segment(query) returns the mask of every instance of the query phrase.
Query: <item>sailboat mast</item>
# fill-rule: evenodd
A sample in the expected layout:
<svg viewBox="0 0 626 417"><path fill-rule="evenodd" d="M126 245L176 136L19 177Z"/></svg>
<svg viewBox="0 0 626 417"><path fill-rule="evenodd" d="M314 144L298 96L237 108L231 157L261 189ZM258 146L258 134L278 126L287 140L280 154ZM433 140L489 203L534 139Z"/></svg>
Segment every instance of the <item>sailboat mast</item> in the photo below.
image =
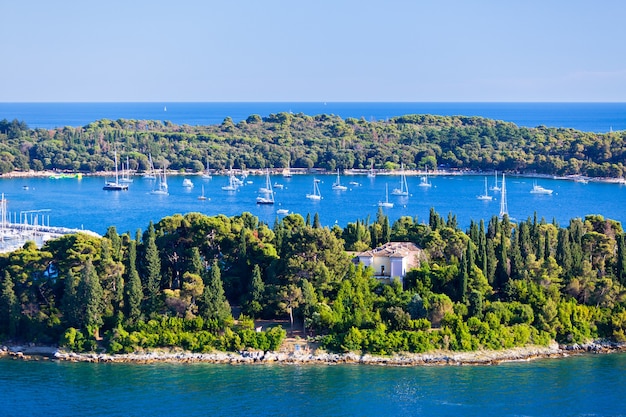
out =
<svg viewBox="0 0 626 417"><path fill-rule="evenodd" d="M504 215L508 215L508 208L506 192L505 178L505 174L503 172L503 177L501 187L501 194L500 214L501 219Z"/></svg>

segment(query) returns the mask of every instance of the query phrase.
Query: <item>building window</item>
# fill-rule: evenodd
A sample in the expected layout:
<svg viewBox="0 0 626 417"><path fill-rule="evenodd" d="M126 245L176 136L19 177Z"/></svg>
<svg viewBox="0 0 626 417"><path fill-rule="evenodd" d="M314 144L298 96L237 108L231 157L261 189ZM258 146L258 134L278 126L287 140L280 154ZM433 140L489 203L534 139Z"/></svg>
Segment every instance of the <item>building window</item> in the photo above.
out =
<svg viewBox="0 0 626 417"><path fill-rule="evenodd" d="M381 265L381 275L384 275L385 266L383 265Z"/></svg>

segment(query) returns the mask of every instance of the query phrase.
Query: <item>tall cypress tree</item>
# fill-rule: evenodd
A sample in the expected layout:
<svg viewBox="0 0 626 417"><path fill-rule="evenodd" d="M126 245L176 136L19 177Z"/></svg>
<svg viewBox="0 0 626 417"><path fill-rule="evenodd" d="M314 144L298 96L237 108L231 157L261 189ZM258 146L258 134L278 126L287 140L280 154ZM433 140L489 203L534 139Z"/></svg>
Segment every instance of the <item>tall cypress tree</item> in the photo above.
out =
<svg viewBox="0 0 626 417"><path fill-rule="evenodd" d="M624 233L622 233L617 236L617 248L616 271L616 277L622 286L626 284L626 251Z"/></svg>
<svg viewBox="0 0 626 417"><path fill-rule="evenodd" d="M14 291L14 283L8 271L5 271L3 279L0 288L0 333L3 333L7 335L11 338L15 337L17 334L19 319L19 306L17 297Z"/></svg>
<svg viewBox="0 0 626 417"><path fill-rule="evenodd" d="M232 316L230 306L226 299L221 276L221 272L217 260L214 260L210 270L208 279L205 285L200 304L200 314L205 319L216 319L220 323L222 323Z"/></svg>
<svg viewBox="0 0 626 417"><path fill-rule="evenodd" d="M144 261L145 269L144 282L143 282L146 306L145 310L149 313L156 312L159 306L159 300L161 276L161 263L156 242L156 238L154 226L152 222L150 222L147 235L147 239L145 245L145 256Z"/></svg>
<svg viewBox="0 0 626 417"><path fill-rule="evenodd" d="M127 318L132 322L134 322L140 318L141 314L141 304L143 299L143 295L141 281L137 270L136 263L137 252L136 249L137 241L131 241L129 245L128 260L128 272L127 283L125 287L125 306Z"/></svg>
<svg viewBox="0 0 626 417"><path fill-rule="evenodd" d="M98 276L92 263L91 259L88 259L81 273L81 279L77 288L78 300L84 308L82 312L82 326L93 333L94 337L98 337L98 332L103 323L102 317L104 310L103 296L104 292Z"/></svg>
<svg viewBox="0 0 626 417"><path fill-rule="evenodd" d="M500 243L497 250L497 262L495 276L494 288L501 289L508 280L509 278L509 271L508 258L506 244L506 238L504 233L500 233Z"/></svg>

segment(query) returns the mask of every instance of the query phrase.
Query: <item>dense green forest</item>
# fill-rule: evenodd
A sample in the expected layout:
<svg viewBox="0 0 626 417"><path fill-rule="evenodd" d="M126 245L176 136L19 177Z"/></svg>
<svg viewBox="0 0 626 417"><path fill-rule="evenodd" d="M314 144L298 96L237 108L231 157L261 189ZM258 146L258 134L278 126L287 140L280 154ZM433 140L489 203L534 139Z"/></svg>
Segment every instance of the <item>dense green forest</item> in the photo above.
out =
<svg viewBox="0 0 626 417"><path fill-rule="evenodd" d="M593 177L623 177L625 172L626 151L624 131L601 134L545 127L521 128L511 123L476 117L446 117L427 115L406 115L383 121L368 121L327 115L309 116L302 114L280 113L263 118L253 115L236 124L228 117L219 125L202 126L176 125L168 122L131 120L100 120L83 127L66 127L52 130L30 129L24 122L1 120L0 125L0 173L34 170L66 170L87 173L114 170L114 148L124 161L129 157L131 169L140 171L149 169L148 155L152 156L157 167L166 166L170 169L197 172L202 170L208 161L213 169L280 168L290 166L299 168L346 169L367 169L373 165L378 169L395 169L403 162L407 168L432 169L442 168L482 171L492 170L557 175L583 175Z"/></svg>
<svg viewBox="0 0 626 417"><path fill-rule="evenodd" d="M622 224L596 215L571 220L566 227L534 217L513 224L507 217L471 223L467 231L460 230L452 213L445 218L432 210L427 223L405 216L391 224L381 210L375 219L360 219L344 227L320 227L318 216L289 215L269 226L247 212L230 218L222 215L210 217L197 213L169 216L134 234L119 234L112 226L102 239L78 233L50 241L40 249L30 242L20 249L0 256L0 340L57 343L78 351L101 349L114 353L150 348L178 346L194 351L257 349L276 350L291 327L299 329L331 351L360 351L384 354L395 352L423 352L435 349L466 350L504 348L557 341L563 343L576 343L601 338L626 342L626 251ZM385 284L374 279L372 269L353 264L351 252L376 247L389 241L412 242L423 249L420 266L409 271L404 281ZM292 324L255 332L254 319L290 318Z"/></svg>

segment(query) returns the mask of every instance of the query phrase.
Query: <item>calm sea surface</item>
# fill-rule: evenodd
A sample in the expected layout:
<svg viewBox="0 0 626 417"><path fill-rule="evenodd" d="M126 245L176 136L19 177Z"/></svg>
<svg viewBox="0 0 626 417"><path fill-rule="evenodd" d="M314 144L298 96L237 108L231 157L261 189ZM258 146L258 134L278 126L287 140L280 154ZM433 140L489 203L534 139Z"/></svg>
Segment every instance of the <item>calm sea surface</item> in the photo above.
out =
<svg viewBox="0 0 626 417"><path fill-rule="evenodd" d="M104 177L85 177L81 180L40 178L0 179L0 193L4 193L12 221L45 224L91 230L104 235L108 226L114 225L120 233L128 231L133 235L137 228L146 229L150 221L156 222L166 216L178 213L198 212L208 215L224 214L230 216L250 212L272 227L280 208L304 215L318 213L322 224L328 226L337 224L343 227L356 220L375 219L379 201L384 201L386 184L391 189L399 186L400 175L378 175L372 179L364 175L342 176L340 181L348 187L348 191L332 191L332 184L337 178L333 175L295 175L288 180L277 174L271 178L273 184L282 184L284 189L275 188L275 206L256 205L259 188L266 183L263 175L249 175L244 186L235 192L222 191L221 187L227 184L227 176L215 176L210 180L204 180L199 176L168 176L169 196L150 195L154 182L137 176L126 192L103 191ZM567 180L536 179L538 184L553 190L553 195L530 194L535 179L524 177L506 177L508 214L514 219L525 220L536 212L539 218L543 217L550 223L554 218L563 227L573 218L596 213L622 222L626 221L626 185L591 182L585 184ZM500 194L489 191L495 200L482 201L475 198L484 192L484 175L451 175L428 177L432 187L421 187L419 176L407 177L410 196L403 197L388 195L395 207L383 209L392 222L402 216L409 216L427 222L431 206L444 218L451 212L455 214L461 227L466 228L471 221L488 220L500 212ZM314 178L320 179L321 201L306 199L306 194L312 192ZM183 178L190 178L195 186L191 189L182 186ZM494 185L494 175L487 175L489 186ZM201 201L202 187L207 200Z"/></svg>
<svg viewBox="0 0 626 417"><path fill-rule="evenodd" d="M626 416L626 354L612 354L474 367L385 367L350 365L338 366L255 365L165 364L144 365L35 362L0 360L0 416L9 416L218 416L465 416Z"/></svg>
<svg viewBox="0 0 626 417"><path fill-rule="evenodd" d="M421 114L478 116L511 122L524 127L536 127L541 125L560 128L572 128L583 131L600 132L626 129L626 103L418 103L404 102L400 103L306 102L218 103L205 103L0 103L0 119L25 121L31 128L49 128L69 126L84 126L98 119L134 119L170 121L177 124L204 125L221 123L226 117L231 117L236 123L255 113L264 117L274 113L284 112L303 113L308 115L333 114L342 117L364 118L369 121L382 120L407 114Z"/></svg>

